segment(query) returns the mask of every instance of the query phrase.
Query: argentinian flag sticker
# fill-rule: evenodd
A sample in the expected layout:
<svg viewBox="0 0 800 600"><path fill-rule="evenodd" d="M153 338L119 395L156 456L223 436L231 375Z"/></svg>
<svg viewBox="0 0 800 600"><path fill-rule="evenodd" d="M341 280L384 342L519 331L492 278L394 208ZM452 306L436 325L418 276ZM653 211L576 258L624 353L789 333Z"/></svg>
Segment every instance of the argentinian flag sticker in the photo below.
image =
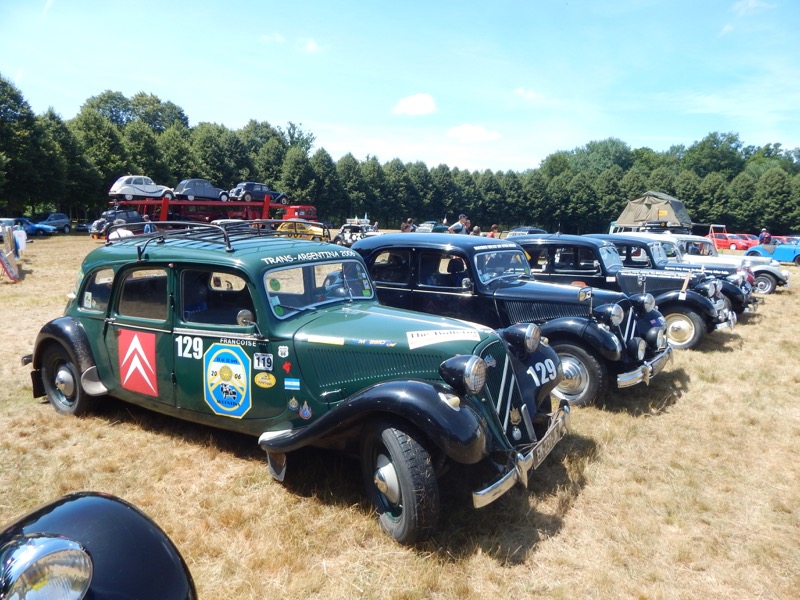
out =
<svg viewBox="0 0 800 600"><path fill-rule="evenodd" d="M240 346L215 343L211 345L204 355L203 364L205 377L204 388L204 400L215 414L235 418L241 418L249 411L252 406L249 381L251 372L251 363L250 358Z"/></svg>

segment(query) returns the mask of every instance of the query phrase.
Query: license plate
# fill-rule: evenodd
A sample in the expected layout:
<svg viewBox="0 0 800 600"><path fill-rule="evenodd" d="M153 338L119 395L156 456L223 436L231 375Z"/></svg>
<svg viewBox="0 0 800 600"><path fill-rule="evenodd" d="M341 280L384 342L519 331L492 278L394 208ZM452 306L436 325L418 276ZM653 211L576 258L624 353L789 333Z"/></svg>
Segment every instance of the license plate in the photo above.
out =
<svg viewBox="0 0 800 600"><path fill-rule="evenodd" d="M567 431L566 427L562 420L548 431L533 451L533 462L532 469L537 469L561 439L566 435Z"/></svg>

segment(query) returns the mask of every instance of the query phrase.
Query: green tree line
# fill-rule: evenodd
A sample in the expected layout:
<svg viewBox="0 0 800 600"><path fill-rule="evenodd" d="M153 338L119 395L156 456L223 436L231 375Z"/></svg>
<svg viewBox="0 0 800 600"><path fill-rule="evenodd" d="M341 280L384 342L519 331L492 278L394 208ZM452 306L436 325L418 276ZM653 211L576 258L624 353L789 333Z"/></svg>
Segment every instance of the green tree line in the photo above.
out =
<svg viewBox="0 0 800 600"><path fill-rule="evenodd" d="M252 119L237 131L215 123L201 122L191 128L183 108L142 91L131 98L109 90L87 100L73 119L64 121L52 108L37 116L14 84L0 74L0 214L12 216L54 209L77 218L93 218L108 204L108 188L123 174L143 174L173 188L183 178L202 177L227 190L240 181L260 181L288 195L294 203L316 205L321 216L335 223L347 217L368 215L386 227L397 228L407 217L423 220L451 219L463 212L485 229L493 222L505 227L521 224L536 225L551 231L578 233L604 231L629 200L650 189L682 199L695 223L725 223L730 231L751 231L765 226L775 233L800 232L800 148L785 150L776 142L761 147L745 146L736 133L713 132L687 147L680 144L660 153L646 147L634 149L617 138L589 142L583 147L552 153L538 167L523 171L468 171L442 164L430 168L422 162L405 163L396 158L383 163L373 155L360 160L349 153L335 161L323 147L313 151L315 136L291 121L285 129Z"/></svg>

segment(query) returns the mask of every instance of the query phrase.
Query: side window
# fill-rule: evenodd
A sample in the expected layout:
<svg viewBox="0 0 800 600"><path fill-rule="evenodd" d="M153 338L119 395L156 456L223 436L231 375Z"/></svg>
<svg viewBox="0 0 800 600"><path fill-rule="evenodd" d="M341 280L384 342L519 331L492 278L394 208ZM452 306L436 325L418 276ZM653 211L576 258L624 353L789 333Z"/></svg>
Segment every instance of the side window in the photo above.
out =
<svg viewBox="0 0 800 600"><path fill-rule="evenodd" d="M247 310L254 314L254 306L250 292L244 279L235 274L205 270L185 270L181 275L181 289L180 294L181 318L187 322L224 325L237 325L237 316L241 310Z"/></svg>
<svg viewBox="0 0 800 600"><path fill-rule="evenodd" d="M118 309L118 313L123 316L159 320L166 320L168 315L167 274L164 269L139 269L127 273L121 283L121 292Z"/></svg>
<svg viewBox="0 0 800 600"><path fill-rule="evenodd" d="M447 287L460 288L464 278L469 276L465 262L460 256L438 253L421 254L420 261L420 271L419 278L420 284L441 287Z"/></svg>
<svg viewBox="0 0 800 600"><path fill-rule="evenodd" d="M109 269L101 269L90 274L84 281L84 286L80 298L80 308L86 310L96 311L104 313L106 312L110 298L114 274L113 270Z"/></svg>
<svg viewBox="0 0 800 600"><path fill-rule="evenodd" d="M400 283L407 284L410 279L410 251L403 249L389 250L381 252L375 259L372 268L373 279L378 282L391 283Z"/></svg>
<svg viewBox="0 0 800 600"><path fill-rule="evenodd" d="M526 249L529 265L532 272L537 273L542 273L546 271L548 262L547 247L541 247L535 248Z"/></svg>

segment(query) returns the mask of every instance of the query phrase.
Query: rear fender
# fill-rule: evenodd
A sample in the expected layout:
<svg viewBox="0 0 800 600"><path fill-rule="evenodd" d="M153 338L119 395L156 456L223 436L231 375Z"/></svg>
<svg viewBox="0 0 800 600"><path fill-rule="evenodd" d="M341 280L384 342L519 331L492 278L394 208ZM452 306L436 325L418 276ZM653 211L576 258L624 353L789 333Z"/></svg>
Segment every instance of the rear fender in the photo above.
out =
<svg viewBox="0 0 800 600"><path fill-rule="evenodd" d="M94 373L96 364L86 332L81 323L71 317L60 317L45 324L40 331L36 339L32 361L33 370L31 374L34 398L44 396L45 392L41 382L40 370L43 351L50 344L54 343L63 346L71 355L79 372L83 374L90 370ZM91 389L85 389L91 395L95 395ZM98 390L98 393L104 393L104 390Z"/></svg>

